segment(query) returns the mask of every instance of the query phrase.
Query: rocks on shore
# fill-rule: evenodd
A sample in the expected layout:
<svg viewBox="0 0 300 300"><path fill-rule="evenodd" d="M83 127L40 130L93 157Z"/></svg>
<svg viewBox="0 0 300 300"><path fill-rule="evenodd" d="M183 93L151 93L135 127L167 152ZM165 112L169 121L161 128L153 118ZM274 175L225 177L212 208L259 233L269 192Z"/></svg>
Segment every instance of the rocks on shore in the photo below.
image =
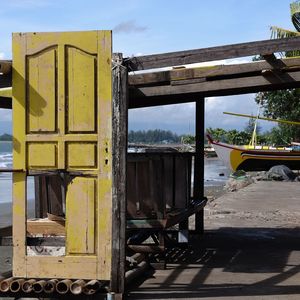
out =
<svg viewBox="0 0 300 300"><path fill-rule="evenodd" d="M230 175L230 177L226 184L224 188L228 191L232 192L240 189L258 181L300 181L300 176L299 176L285 165L278 165L273 167L268 171L254 172L250 172L246 173L245 171L241 170L237 171Z"/></svg>

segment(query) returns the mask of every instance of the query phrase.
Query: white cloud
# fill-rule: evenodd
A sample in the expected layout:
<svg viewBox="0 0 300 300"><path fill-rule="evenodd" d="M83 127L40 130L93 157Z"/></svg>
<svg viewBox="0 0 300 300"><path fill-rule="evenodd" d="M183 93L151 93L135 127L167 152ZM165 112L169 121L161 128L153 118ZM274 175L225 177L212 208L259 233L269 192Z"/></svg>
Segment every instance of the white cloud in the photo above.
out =
<svg viewBox="0 0 300 300"><path fill-rule="evenodd" d="M175 131L179 133L193 133L195 126L195 103L187 103L185 104L170 105L129 110L129 128L133 130L163 129ZM223 114L224 111L256 115L258 108L254 100L255 94L245 94L245 95L205 98L205 127L232 129L243 130L249 119L241 117L237 117ZM263 121L259 123L263 129L267 130L271 128L272 124Z"/></svg>
<svg viewBox="0 0 300 300"><path fill-rule="evenodd" d="M114 33L130 33L143 32L147 30L147 27L145 26L138 25L135 20L130 20L128 21L122 22L117 25L113 28Z"/></svg>

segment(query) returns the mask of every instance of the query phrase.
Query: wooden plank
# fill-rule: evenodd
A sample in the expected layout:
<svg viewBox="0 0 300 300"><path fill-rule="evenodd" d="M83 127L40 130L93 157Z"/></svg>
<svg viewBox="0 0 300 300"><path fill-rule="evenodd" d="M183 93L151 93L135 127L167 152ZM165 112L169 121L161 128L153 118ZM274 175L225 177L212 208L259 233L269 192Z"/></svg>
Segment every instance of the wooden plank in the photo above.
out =
<svg viewBox="0 0 300 300"><path fill-rule="evenodd" d="M47 176L47 190L49 206L49 213L59 216L63 216L63 194L65 189L63 180L65 180L59 175L55 175L57 176Z"/></svg>
<svg viewBox="0 0 300 300"><path fill-rule="evenodd" d="M65 226L64 222L50 221L52 220L46 219L39 219L35 220L28 220L27 222L27 226L26 230L28 235L32 235L33 236L39 234L48 235L61 236L65 236L66 234Z"/></svg>
<svg viewBox="0 0 300 300"><path fill-rule="evenodd" d="M143 85L143 86L150 85L161 84L172 81L180 83L181 82L188 79L195 79L208 78L211 80L215 77L221 78L225 76L236 75L240 77L245 74L260 75L262 70L269 69L276 69L280 68L284 71L293 70L299 70L300 66L300 58L277 59L267 55L263 57L267 60L265 61L260 61L230 65L219 65L202 67L177 69L166 71L141 74L134 74L129 76L129 84L134 86Z"/></svg>
<svg viewBox="0 0 300 300"><path fill-rule="evenodd" d="M295 50L300 50L300 37L257 41L252 42L235 44L215 47L182 51L142 56L127 58L128 69L133 71L150 69L189 64L203 62L220 60L234 58L258 55Z"/></svg>
<svg viewBox="0 0 300 300"><path fill-rule="evenodd" d="M80 278L91 279L95 279L97 275L97 266L95 263L96 257L87 255L77 255L75 256L62 256L58 257L50 256L27 256L26 260L27 262L27 271L30 278L41 278L41 274L43 274L42 278L61 278L76 279ZM82 266L79 269L78 266ZM74 270L77 270L75 274ZM84 265L82 264L84 260Z"/></svg>
<svg viewBox="0 0 300 300"><path fill-rule="evenodd" d="M189 200L188 193L188 173L187 175L188 168L187 164L188 160L188 157L183 157L179 155L175 157L175 187L174 185L175 191L175 208L186 208Z"/></svg>
<svg viewBox="0 0 300 300"><path fill-rule="evenodd" d="M112 147L113 151L112 158L113 171L112 178L112 235L112 256L111 279L110 288L112 292L124 294L125 274L125 268L126 222L126 201L127 153L127 138L128 116L128 74L127 69L123 64L123 59L122 54L113 54L113 70L112 74L113 82L113 99L112 122L113 126Z"/></svg>
<svg viewBox="0 0 300 300"><path fill-rule="evenodd" d="M127 185L126 190L127 190L126 194L127 206L127 218L135 218L137 215L137 205L138 199L137 199L136 170L136 162L127 160L127 179L126 181Z"/></svg>
<svg viewBox="0 0 300 300"><path fill-rule="evenodd" d="M215 80L198 83L172 86L140 87L141 88L130 89L129 108L143 107L170 104L190 102L195 101L200 97L222 96L229 95L233 95L251 93L262 91L300 87L300 71L290 72L282 74L270 74L267 76L255 76L229 79Z"/></svg>
<svg viewBox="0 0 300 300"><path fill-rule="evenodd" d="M26 86L25 79L26 75L25 66L26 46L26 37L22 34L13 34L13 71L12 75L13 81L13 108L14 112L13 117L13 168L26 170L26 164L25 157L26 153L25 146L25 139L26 119L25 115L26 99ZM13 254L13 276L22 277L26 277L26 263L25 259L26 253L26 171L22 173L13 173Z"/></svg>
<svg viewBox="0 0 300 300"><path fill-rule="evenodd" d="M162 161L160 156L155 156L157 157L152 157L149 162L150 170L149 187L150 185L150 198L144 203L145 207L149 207L153 210L148 212L154 216L155 214L157 218L163 218L165 215L165 199L163 199L163 189L162 182L163 176Z"/></svg>
<svg viewBox="0 0 300 300"><path fill-rule="evenodd" d="M140 161L139 160L136 164L136 170L137 188L137 192L138 210L138 214L139 218L153 218L153 202L151 198L153 194L153 190L151 186L151 179L154 175L153 172L153 168L151 168L151 161L148 157L148 160Z"/></svg>
<svg viewBox="0 0 300 300"><path fill-rule="evenodd" d="M173 196L174 198L173 187L173 176L174 170L173 157L169 155L162 155L163 163L163 176L162 180L163 184L162 186L163 192L163 197L165 205L166 210L167 210L174 206L174 201Z"/></svg>
<svg viewBox="0 0 300 300"><path fill-rule="evenodd" d="M128 80L129 85L145 85L153 83L158 83L169 82L171 79L171 72L169 71L165 71L161 72L156 72L141 74L133 74L129 75Z"/></svg>
<svg viewBox="0 0 300 300"><path fill-rule="evenodd" d="M67 235L66 248L68 255L73 254L95 254L95 209L96 197L95 193L96 189L96 180L93 178L89 178L75 177L68 186L68 189L66 197L66 227Z"/></svg>

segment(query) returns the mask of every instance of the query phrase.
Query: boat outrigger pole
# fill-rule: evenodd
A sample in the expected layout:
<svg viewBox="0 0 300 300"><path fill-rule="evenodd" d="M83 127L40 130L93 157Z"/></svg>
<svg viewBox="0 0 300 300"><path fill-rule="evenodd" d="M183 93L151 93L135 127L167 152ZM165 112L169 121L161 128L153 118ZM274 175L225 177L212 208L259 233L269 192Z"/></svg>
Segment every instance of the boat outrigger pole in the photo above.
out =
<svg viewBox="0 0 300 300"><path fill-rule="evenodd" d="M283 123L293 125L300 125L300 122L298 121L293 121L278 119L272 119L264 117L249 115L245 114L241 114L228 112L223 112L223 114L231 115L235 116L251 118L256 119L268 121L280 123Z"/></svg>

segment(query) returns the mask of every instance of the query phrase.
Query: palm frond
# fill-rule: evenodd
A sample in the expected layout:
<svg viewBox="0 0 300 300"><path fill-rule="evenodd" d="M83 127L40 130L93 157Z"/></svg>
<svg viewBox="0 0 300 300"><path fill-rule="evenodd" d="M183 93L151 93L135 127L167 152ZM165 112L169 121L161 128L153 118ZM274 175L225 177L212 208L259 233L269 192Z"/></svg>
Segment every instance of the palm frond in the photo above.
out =
<svg viewBox="0 0 300 300"><path fill-rule="evenodd" d="M281 28L276 26L272 26L271 28L270 26L271 34L271 39L291 38L295 37L300 36L300 32L293 31ZM293 51L289 51L284 53L280 53L282 57L291 57L300 56L300 50L297 50Z"/></svg>
<svg viewBox="0 0 300 300"><path fill-rule="evenodd" d="M300 0L296 1L290 4L291 15L293 15L300 12L300 1L298 1Z"/></svg>
<svg viewBox="0 0 300 300"><path fill-rule="evenodd" d="M292 22L297 31L300 32L300 2L299 0L290 4L291 14L291 16Z"/></svg>
<svg viewBox="0 0 300 300"><path fill-rule="evenodd" d="M285 29L276 26L272 26L270 27L271 33L271 39L272 39L291 38L292 37L300 36L300 32L293 31Z"/></svg>

